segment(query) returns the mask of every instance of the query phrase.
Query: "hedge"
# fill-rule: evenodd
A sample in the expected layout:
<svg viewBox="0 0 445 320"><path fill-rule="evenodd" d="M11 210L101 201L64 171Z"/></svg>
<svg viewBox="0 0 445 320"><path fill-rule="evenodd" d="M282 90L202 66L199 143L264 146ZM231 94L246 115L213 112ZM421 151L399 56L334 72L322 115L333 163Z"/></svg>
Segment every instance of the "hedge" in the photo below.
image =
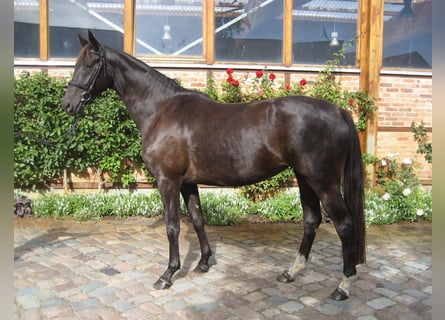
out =
<svg viewBox="0 0 445 320"><path fill-rule="evenodd" d="M67 81L51 77L44 73L31 74L24 72L14 82L14 183L16 188L33 188L53 182L62 182L64 170L83 172L88 168L98 171L108 173L112 182L128 186L135 182L133 175L134 167L144 168L141 153L141 137L139 132L121 100L114 91L107 91L89 107L85 109L83 114L78 121L73 117L66 114L61 106Z"/></svg>

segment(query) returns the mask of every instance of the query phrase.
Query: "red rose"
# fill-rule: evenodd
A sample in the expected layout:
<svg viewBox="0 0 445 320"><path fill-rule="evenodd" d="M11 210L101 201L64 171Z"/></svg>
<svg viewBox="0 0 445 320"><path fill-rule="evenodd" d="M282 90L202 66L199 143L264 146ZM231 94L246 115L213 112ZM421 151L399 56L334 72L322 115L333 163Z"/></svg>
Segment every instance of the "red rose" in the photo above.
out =
<svg viewBox="0 0 445 320"><path fill-rule="evenodd" d="M270 73L268 77L269 77L270 80L274 80L276 77L274 73Z"/></svg>
<svg viewBox="0 0 445 320"><path fill-rule="evenodd" d="M303 86L307 84L307 82L304 78L300 80L300 85Z"/></svg>
<svg viewBox="0 0 445 320"><path fill-rule="evenodd" d="M227 77L227 82L232 83L234 80L231 74L230 73L228 79Z"/></svg>
<svg viewBox="0 0 445 320"><path fill-rule="evenodd" d="M227 74L230 75L234 72L234 69L232 68L227 68L226 71Z"/></svg>
<svg viewBox="0 0 445 320"><path fill-rule="evenodd" d="M257 78L261 78L263 76L263 72L261 71L256 71L256 76Z"/></svg>
<svg viewBox="0 0 445 320"><path fill-rule="evenodd" d="M286 91L290 91L291 90L291 86L288 84L286 84L285 87Z"/></svg>
<svg viewBox="0 0 445 320"><path fill-rule="evenodd" d="M353 99L349 99L349 104L351 107L354 103L354 100Z"/></svg>
<svg viewBox="0 0 445 320"><path fill-rule="evenodd" d="M233 86L238 87L239 85L239 81L235 79L234 78L232 82L231 82Z"/></svg>

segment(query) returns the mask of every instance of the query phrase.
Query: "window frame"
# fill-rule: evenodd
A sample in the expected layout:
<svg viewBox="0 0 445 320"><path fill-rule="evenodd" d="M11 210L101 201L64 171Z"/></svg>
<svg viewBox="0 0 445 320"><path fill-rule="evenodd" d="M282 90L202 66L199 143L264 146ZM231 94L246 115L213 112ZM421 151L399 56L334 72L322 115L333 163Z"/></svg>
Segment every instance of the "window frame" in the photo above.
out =
<svg viewBox="0 0 445 320"><path fill-rule="evenodd" d="M203 38L203 56L184 57L178 56L169 57L151 56L137 56L142 60L150 63L163 65L167 63L182 65L203 65L215 67L222 67L229 64L239 66L248 64L244 62L215 62L215 39L214 34L215 20L215 7L214 0L202 0L203 4L202 34ZM359 4L357 28L356 66L344 66L341 70L349 70L353 72L358 69L363 70L363 63L370 63L369 59L364 58L370 51L383 49L379 42L383 35L383 28L379 28L374 38L363 36L367 30L371 30L372 21L367 18L371 1L367 0L360 0ZM281 62L266 64L272 68L291 70L308 70L316 68L320 69L326 66L313 64L309 66L293 63L292 52L293 15L292 17L293 0L284 0L283 25L283 56ZM40 11L39 16L40 21L39 28L40 37L39 42L39 61L58 64L61 60L70 61L76 59L58 58L50 58L49 51L49 0L39 0ZM135 12L136 0L124 0L124 17L123 26L124 30L122 50L135 56ZM382 67L381 73L419 74L428 75L432 74L432 69L408 68L395 69ZM248 62L253 66L264 66L264 62ZM22 61L31 60L28 58L16 58ZM373 3L379 2L383 6L384 0L378 0ZM383 64L380 59L378 65Z"/></svg>

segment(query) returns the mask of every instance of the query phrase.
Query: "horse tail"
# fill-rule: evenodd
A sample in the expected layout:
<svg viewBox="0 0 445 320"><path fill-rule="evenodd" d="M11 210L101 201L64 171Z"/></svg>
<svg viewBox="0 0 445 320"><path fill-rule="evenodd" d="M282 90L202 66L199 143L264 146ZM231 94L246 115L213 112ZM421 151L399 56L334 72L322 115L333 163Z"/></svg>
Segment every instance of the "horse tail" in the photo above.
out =
<svg viewBox="0 0 445 320"><path fill-rule="evenodd" d="M360 145L359 139L355 125L351 116L348 111L341 109L341 113L349 128L351 139L349 150L343 174L343 179L344 197L346 204L354 219L354 232L356 264L364 264L366 261L366 232L364 212L364 171Z"/></svg>

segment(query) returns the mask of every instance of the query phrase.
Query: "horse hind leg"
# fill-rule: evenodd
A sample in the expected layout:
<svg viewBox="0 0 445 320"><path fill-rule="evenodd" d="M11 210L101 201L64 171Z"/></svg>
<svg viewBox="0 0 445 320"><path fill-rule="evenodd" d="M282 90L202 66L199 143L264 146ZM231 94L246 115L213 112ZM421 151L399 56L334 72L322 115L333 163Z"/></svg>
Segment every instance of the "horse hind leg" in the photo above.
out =
<svg viewBox="0 0 445 320"><path fill-rule="evenodd" d="M356 256L353 218L346 204L337 188L333 188L331 191L326 193L322 196L321 201L326 211L333 222L337 233L341 241L343 257L343 278L339 285L329 297L338 301L347 299L349 296L349 292L352 282L357 278L356 263Z"/></svg>
<svg viewBox="0 0 445 320"><path fill-rule="evenodd" d="M193 271L203 273L208 272L210 267L209 262L209 258L211 257L212 253L207 237L204 227L204 222L199 195L198 187L195 185L184 185L181 190L181 193L187 206L195 231L197 234L200 245L201 251L201 258L197 266Z"/></svg>
<svg viewBox="0 0 445 320"><path fill-rule="evenodd" d="M304 230L303 238L295 261L292 267L288 270L283 271L283 273L276 278L280 282L286 283L294 281L295 278L298 272L304 269L307 263L312 245L322 219L319 199L315 193L305 180L297 175L299 185L300 195L303 210Z"/></svg>

